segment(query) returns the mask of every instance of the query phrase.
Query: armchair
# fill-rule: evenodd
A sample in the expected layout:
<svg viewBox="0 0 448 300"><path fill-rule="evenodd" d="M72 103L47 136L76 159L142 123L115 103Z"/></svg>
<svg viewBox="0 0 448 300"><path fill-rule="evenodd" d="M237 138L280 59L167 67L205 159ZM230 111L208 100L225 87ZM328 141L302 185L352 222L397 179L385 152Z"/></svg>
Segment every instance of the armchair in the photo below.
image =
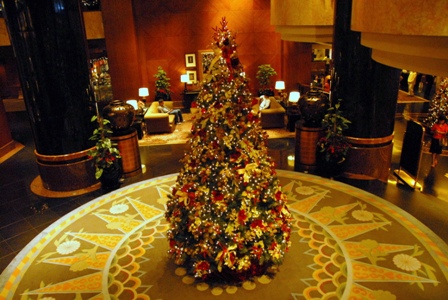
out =
<svg viewBox="0 0 448 300"><path fill-rule="evenodd" d="M176 126L175 121L175 116L167 113L160 113L158 110L159 103L157 101L153 101L145 114L144 119L146 127L147 133L158 133L169 132L169 133L173 132ZM173 108L173 101L164 101L165 107Z"/></svg>
<svg viewBox="0 0 448 300"><path fill-rule="evenodd" d="M285 117L286 113L285 109L275 98L271 96L270 98L270 104L269 108L259 111L259 106L261 102L261 98L256 98L258 99L258 103L255 108L257 112L260 112L260 119L262 128L285 128Z"/></svg>

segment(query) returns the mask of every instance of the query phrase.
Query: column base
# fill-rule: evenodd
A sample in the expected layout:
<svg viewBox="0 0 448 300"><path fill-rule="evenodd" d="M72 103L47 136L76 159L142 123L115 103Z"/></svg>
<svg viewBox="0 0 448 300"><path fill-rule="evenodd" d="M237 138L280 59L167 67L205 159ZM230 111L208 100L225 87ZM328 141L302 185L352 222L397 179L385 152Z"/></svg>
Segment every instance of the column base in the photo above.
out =
<svg viewBox="0 0 448 300"><path fill-rule="evenodd" d="M70 192L90 187L98 182L95 177L95 168L93 159L88 157L88 151L91 149L87 149L79 152L60 155L44 155L40 154L35 151L40 176L43 187L47 190L57 192Z"/></svg>
<svg viewBox="0 0 448 300"><path fill-rule="evenodd" d="M65 198L77 196L85 194L92 192L101 188L101 183L97 182L97 183L85 188L75 190L67 191L58 191L50 190L45 187L41 177L37 176L32 182L30 186L32 192L37 195L48 198Z"/></svg>
<svg viewBox="0 0 448 300"><path fill-rule="evenodd" d="M348 137L351 146L348 152L346 167L345 171L343 175L348 178L364 180L373 180L377 179L384 182L387 182L389 177L392 157L393 139L393 135L380 138L360 138Z"/></svg>

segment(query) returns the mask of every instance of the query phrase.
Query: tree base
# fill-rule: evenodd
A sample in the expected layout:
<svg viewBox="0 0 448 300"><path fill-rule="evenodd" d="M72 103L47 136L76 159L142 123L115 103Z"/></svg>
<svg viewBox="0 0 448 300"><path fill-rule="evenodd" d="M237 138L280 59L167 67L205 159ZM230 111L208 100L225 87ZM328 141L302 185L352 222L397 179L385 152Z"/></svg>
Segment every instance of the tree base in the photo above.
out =
<svg viewBox="0 0 448 300"><path fill-rule="evenodd" d="M199 282L204 282L212 286L225 286L229 285L234 286L239 286L245 282L253 280L257 277L266 276L273 278L277 272L277 268L271 264L269 265L266 264L262 265L258 265L256 262L255 264L251 264L251 266L248 270L242 271L231 270L227 267L223 267L221 272L214 271L199 278L194 275L193 272L189 272L191 276L196 278ZM191 270L185 266L184 266L187 270Z"/></svg>

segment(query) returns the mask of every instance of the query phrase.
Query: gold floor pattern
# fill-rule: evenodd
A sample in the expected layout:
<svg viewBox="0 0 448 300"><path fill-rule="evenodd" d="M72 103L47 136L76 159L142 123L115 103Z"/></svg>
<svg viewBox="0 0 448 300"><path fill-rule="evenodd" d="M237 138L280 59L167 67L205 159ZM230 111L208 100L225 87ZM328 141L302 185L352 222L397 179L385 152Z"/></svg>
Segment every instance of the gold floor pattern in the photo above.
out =
<svg viewBox="0 0 448 300"><path fill-rule="evenodd" d="M447 245L426 227L404 211L373 195L339 182L301 173L279 170L278 175L289 200L289 209L294 215L292 245L274 279L262 276L239 286L209 286L185 275L185 270L176 267L167 255L168 246L165 233L168 228L163 216L165 203L176 178L176 174L140 182L93 200L56 222L41 233L17 256L0 277L0 299L209 299L213 298L242 299L445 299L448 288L448 257Z"/></svg>

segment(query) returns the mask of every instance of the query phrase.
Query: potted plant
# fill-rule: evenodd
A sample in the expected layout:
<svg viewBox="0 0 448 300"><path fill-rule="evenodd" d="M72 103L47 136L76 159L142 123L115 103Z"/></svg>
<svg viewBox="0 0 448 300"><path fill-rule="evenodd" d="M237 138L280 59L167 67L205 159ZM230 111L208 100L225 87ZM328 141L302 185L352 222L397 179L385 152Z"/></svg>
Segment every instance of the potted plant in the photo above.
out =
<svg viewBox="0 0 448 300"><path fill-rule="evenodd" d="M171 96L170 86L171 86L169 82L170 78L167 77L167 73L165 72L161 66L158 66L158 70L157 73L153 76L157 79L155 83L156 87L155 100L161 99L166 100L171 100Z"/></svg>
<svg viewBox="0 0 448 300"><path fill-rule="evenodd" d="M96 115L91 118L92 122L98 121L98 128L94 129L93 134L89 139L96 142L95 147L88 152L89 157L93 159L95 166L95 175L96 179L99 179L104 189L113 189L119 187L119 181L122 175L121 157L120 152L115 143L113 143L111 139L112 131L109 127L110 121L104 118L99 119Z"/></svg>
<svg viewBox="0 0 448 300"><path fill-rule="evenodd" d="M322 121L322 125L324 132L324 136L320 138L317 144L317 148L319 160L319 167L324 175L338 175L334 173L341 173L350 145L346 136L343 134L344 130L348 129L351 122L343 116L341 109L340 111L341 99L333 106L328 108L327 112Z"/></svg>
<svg viewBox="0 0 448 300"><path fill-rule="evenodd" d="M264 95L270 96L274 96L274 92L271 86L271 77L277 75L276 71L268 64L258 65L258 70L256 74L256 78L258 79L259 83L259 90L258 92L259 96Z"/></svg>

